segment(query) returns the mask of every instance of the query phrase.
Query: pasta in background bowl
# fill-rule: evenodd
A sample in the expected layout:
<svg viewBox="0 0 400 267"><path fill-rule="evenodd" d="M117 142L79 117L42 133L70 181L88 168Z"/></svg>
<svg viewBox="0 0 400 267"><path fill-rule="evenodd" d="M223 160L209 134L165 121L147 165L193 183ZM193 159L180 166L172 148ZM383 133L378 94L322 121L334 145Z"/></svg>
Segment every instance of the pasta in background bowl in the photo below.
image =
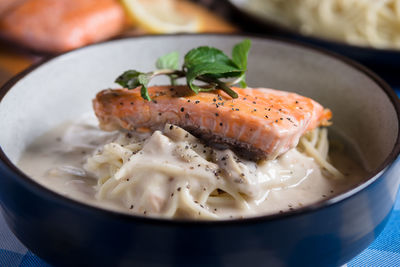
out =
<svg viewBox="0 0 400 267"><path fill-rule="evenodd" d="M308 0L304 1L296 0L225 0L226 5L233 11L233 15L246 30L251 32L268 33L274 35L283 36L324 47L357 60L367 65L391 83L398 86L399 81L394 70L399 67L400 58L399 43L400 33L397 28L400 23L399 1L395 0L384 1L364 0L351 0L347 1L337 0Z"/></svg>
<svg viewBox="0 0 400 267"><path fill-rule="evenodd" d="M400 34L398 27L400 24L400 1L396 0L381 1L367 0L257 0L237 1L233 0L232 2L242 3L243 8L263 19L272 21L286 27L296 30L305 35L315 36L340 41L354 45L371 47L381 49L400 49Z"/></svg>
<svg viewBox="0 0 400 267"><path fill-rule="evenodd" d="M0 124L3 130L0 134L1 160L0 198L6 220L17 236L29 249L50 263L63 266L80 264L85 265L108 265L151 264L155 266L172 265L206 264L240 266L246 263L253 266L276 265L342 265L367 246L383 228L390 213L400 181L396 174L399 170L397 157L399 152L399 104L397 98L387 85L368 71L341 58L291 43L278 40L252 37L253 47L249 59L248 81L253 86L268 86L309 96L331 109L334 115L332 131L345 140L361 155L367 174L349 190L330 199L283 213L242 219L211 221L175 220L138 216L96 207L73 200L46 188L16 166L27 146L37 138L64 121L72 120L91 110L90 101L100 88L112 87L112 80L122 71L132 66L132 59L142 70L152 69L154 57L175 50L183 53L198 45L208 45L229 51L233 44L245 37L234 35L178 35L174 36L150 36L106 42L71 52L52 59L14 79L1 89ZM168 133L169 126L163 132L153 133L154 141L165 140L163 136L173 139L172 134L181 135L181 129ZM87 161L87 169L98 170L92 166L97 163L94 157L92 162ZM141 149L140 144L134 142L127 150ZM112 154L114 148L109 146L102 152ZM125 144L122 136L116 143ZM107 155L99 154L98 160ZM100 145L84 141L92 146ZM111 136L103 135L105 141ZM307 140L313 143L311 135ZM50 161L56 159L48 155Z"/></svg>

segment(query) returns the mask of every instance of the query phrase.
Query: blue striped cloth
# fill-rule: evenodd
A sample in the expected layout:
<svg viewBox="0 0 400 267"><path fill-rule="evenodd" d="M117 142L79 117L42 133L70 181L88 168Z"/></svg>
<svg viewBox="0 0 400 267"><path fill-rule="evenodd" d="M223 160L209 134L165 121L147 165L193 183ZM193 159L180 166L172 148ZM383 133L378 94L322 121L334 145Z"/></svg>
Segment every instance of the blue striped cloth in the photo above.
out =
<svg viewBox="0 0 400 267"><path fill-rule="evenodd" d="M393 212L386 226L383 231L373 243L359 255L346 264L348 267L375 266L385 267L400 266L400 191L399 191ZM15 267L26 267L30 266L41 267L50 267L50 265L29 251L12 233L6 224L1 214L0 216L0 266ZM400 97L400 89L395 91Z"/></svg>

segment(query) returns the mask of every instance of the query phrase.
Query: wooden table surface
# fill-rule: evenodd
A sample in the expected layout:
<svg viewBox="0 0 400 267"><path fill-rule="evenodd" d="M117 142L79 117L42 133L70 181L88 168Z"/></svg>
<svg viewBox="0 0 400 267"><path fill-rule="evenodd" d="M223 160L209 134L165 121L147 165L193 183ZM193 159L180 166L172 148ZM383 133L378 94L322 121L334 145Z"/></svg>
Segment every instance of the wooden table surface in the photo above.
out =
<svg viewBox="0 0 400 267"><path fill-rule="evenodd" d="M42 55L35 54L25 51L20 48L16 48L9 44L0 41L0 86L2 85L12 77L18 73L22 71L28 67L44 58L44 56Z"/></svg>

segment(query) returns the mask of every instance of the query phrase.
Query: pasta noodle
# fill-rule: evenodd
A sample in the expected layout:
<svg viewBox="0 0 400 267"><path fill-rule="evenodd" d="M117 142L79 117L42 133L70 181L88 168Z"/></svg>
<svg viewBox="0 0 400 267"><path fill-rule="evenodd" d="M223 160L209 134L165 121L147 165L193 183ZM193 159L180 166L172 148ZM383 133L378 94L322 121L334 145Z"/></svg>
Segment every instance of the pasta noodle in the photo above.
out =
<svg viewBox="0 0 400 267"><path fill-rule="evenodd" d="M103 146L92 156L88 158L84 168L98 180L96 198L100 200L112 200L119 201L125 208L133 213L160 217L183 217L207 219L225 218L226 214L220 213L219 209L237 209L251 213L250 203L258 203L265 200L269 191L293 186L301 182L300 178L308 175L307 170L299 176L294 175L293 169L282 167L280 160L285 161L285 155L280 159L259 162L257 163L240 159L230 150L215 150L203 144L196 138L181 128L173 125L166 125L164 131L157 131L145 138L137 136L133 133L123 133L114 141ZM301 138L299 146L286 153L293 153L287 157L297 157L301 160L313 160L307 156L311 156L327 174L328 178L338 179L343 178L342 174L329 163L327 130L318 128Z"/></svg>
<svg viewBox="0 0 400 267"><path fill-rule="evenodd" d="M248 9L274 22L297 30L306 35L311 35L329 38L346 42L350 44L386 49L389 48L400 48L400 0L247 0L247 7Z"/></svg>

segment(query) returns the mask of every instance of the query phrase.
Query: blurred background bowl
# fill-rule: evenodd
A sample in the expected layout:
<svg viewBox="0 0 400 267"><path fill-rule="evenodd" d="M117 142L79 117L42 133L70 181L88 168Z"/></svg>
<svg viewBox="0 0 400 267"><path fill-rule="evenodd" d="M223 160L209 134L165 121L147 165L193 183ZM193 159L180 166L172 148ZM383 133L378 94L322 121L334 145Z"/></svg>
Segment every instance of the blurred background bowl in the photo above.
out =
<svg viewBox="0 0 400 267"><path fill-rule="evenodd" d="M400 50L390 49L379 49L366 46L358 46L339 41L316 36L304 35L293 29L274 22L267 17L259 13L247 8L248 0L224 0L222 1L214 1L211 6L217 10L226 9L224 12L226 17L233 23L246 32L265 34L287 38L321 47L336 52L360 62L373 70L377 73L393 86L397 87L400 86L400 77L398 70L400 67ZM198 0L198 2L209 2L211 1Z"/></svg>

